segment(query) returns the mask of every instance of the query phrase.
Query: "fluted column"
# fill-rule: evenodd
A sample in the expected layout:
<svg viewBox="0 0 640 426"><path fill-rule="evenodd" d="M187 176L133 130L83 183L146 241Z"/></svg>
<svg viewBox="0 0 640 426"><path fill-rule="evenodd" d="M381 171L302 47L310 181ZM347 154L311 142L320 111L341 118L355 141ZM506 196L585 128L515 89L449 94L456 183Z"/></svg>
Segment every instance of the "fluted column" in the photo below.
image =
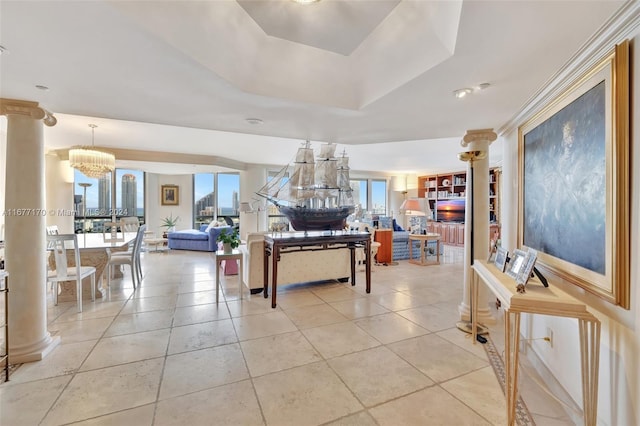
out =
<svg viewBox="0 0 640 426"><path fill-rule="evenodd" d="M39 103L6 99L0 99L0 114L7 116L6 178L5 199L5 267L11 275L11 288L9 296L9 352L11 363L19 363L37 361L46 356L59 342L59 337L52 338L47 330L46 289L46 267L45 263L46 247L45 164L42 122L51 127L56 124L56 120L50 113L38 106Z"/></svg>
<svg viewBox="0 0 640 426"><path fill-rule="evenodd" d="M489 252L489 162L488 158L489 146L498 137L492 129L468 130L461 143L465 151L474 151L485 155L478 155L476 159L469 160L466 194L471 194L473 198L473 211L471 211L471 203L467 202L467 207L465 211L465 223L464 286L463 299L459 307L461 319L470 320L470 281L472 276L471 265L471 244L473 244L473 258L478 259L487 259ZM488 290L482 284L479 288L478 323L491 323L495 322L488 305L481 302L488 300ZM473 172L473 193L471 193L470 177ZM471 225L473 216L473 239L471 235Z"/></svg>

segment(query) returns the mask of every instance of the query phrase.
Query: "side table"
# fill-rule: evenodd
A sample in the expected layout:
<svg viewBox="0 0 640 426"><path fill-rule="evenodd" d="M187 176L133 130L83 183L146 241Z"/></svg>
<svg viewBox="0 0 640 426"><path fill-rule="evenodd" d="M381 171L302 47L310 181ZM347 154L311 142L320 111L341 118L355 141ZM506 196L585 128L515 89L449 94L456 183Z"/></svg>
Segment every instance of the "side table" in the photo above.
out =
<svg viewBox="0 0 640 426"><path fill-rule="evenodd" d="M237 260L239 264L238 272L239 284L238 290L240 299L242 299L242 293L243 279L242 275L243 267L243 253L238 249L233 249L231 253L225 253L224 250L220 250L216 251L216 305L219 301L219 290L221 279L221 275L220 270L222 261L226 261Z"/></svg>
<svg viewBox="0 0 640 426"><path fill-rule="evenodd" d="M153 247L156 249L148 251L151 252L156 252L163 251L158 248L161 246L165 247L164 246L167 241L168 243L168 238L144 238L143 241L148 247Z"/></svg>
<svg viewBox="0 0 640 426"><path fill-rule="evenodd" d="M440 264L439 258L440 254L440 235L435 233L429 233L425 234L409 234L409 263L417 264L423 266ZM425 246L428 241L436 241L436 261L427 261L425 253ZM420 241L420 260L414 259L412 255L413 241Z"/></svg>

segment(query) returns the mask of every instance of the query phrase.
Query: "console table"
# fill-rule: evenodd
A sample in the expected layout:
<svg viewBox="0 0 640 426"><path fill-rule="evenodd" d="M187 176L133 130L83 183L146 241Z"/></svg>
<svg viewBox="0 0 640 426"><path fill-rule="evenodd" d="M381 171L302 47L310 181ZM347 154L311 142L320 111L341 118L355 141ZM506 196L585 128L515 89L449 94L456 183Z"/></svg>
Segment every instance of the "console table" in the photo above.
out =
<svg viewBox="0 0 640 426"><path fill-rule="evenodd" d="M312 232L296 232L265 234L264 239L264 297L268 299L269 267L269 259L271 259L272 271L272 308L276 307L278 261L281 255L290 252L308 250L325 250L338 249L346 247L350 249L351 271L351 283L354 287L356 283L356 271L355 250L360 247L364 248L366 267L366 292L370 294L371 276L371 235L367 232L335 231L314 231Z"/></svg>
<svg viewBox="0 0 640 426"><path fill-rule="evenodd" d="M481 279L500 301L505 311L505 357L507 416L509 425L514 425L517 396L518 363L520 332L520 314L525 313L574 318L578 320L579 326L584 418L584 424L588 426L596 426L597 416L597 404L600 336L600 321L588 311L585 304L550 284L550 287L544 287L537 278L531 278L524 293L517 293L515 280L498 270L494 265L482 260L475 259L473 266L473 278L471 282L471 307L473 342L476 343L478 302L478 284Z"/></svg>

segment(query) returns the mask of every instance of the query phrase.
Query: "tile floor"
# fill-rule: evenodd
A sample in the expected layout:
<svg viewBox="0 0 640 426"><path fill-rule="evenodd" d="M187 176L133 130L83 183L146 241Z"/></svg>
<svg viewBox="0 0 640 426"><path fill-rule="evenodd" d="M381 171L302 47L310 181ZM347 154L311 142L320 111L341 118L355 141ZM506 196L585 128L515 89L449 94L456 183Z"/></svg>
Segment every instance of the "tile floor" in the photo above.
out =
<svg viewBox="0 0 640 426"><path fill-rule="evenodd" d="M505 425L505 398L481 345L472 345L469 337L455 328L462 291L462 251L447 247L442 265L422 267L401 261L395 266L373 266L371 295L364 292L364 272L358 272L358 285L331 283L296 285L279 288L278 307L274 310L262 295L238 297L237 275L225 277L220 305L215 305L215 264L210 253L175 251L143 254L144 279L141 287L133 292L129 275L113 284L109 294L94 303L87 302L79 315L73 303L48 304L49 330L63 341L45 360L20 366L5 384L0 385L0 424L5 425L235 425ZM523 390L525 400L539 425L571 424L559 406L542 392ZM491 327L492 339L500 346L502 329L500 321Z"/></svg>

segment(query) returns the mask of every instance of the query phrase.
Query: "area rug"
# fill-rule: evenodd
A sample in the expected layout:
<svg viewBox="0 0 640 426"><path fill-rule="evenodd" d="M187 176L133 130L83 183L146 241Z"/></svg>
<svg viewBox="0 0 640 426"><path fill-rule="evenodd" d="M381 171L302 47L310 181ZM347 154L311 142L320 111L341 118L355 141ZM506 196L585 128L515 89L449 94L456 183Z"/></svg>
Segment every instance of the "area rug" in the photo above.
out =
<svg viewBox="0 0 640 426"><path fill-rule="evenodd" d="M487 342L483 345L491 365L503 391L505 394L506 380L506 373L503 360L499 352L488 335L485 335ZM517 400L516 409L516 423L521 426L535 426L535 423L528 409L521 396L519 395Z"/></svg>

